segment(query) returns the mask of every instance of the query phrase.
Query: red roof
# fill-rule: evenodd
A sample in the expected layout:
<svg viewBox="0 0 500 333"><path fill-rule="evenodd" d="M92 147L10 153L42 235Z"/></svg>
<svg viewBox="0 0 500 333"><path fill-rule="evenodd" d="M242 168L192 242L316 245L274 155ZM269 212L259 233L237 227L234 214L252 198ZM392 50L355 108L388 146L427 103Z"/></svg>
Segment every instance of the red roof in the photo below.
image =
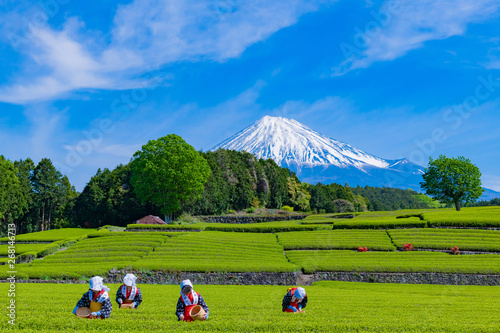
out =
<svg viewBox="0 0 500 333"><path fill-rule="evenodd" d="M148 215L135 222L137 224L166 224L163 220L158 217L159 216Z"/></svg>

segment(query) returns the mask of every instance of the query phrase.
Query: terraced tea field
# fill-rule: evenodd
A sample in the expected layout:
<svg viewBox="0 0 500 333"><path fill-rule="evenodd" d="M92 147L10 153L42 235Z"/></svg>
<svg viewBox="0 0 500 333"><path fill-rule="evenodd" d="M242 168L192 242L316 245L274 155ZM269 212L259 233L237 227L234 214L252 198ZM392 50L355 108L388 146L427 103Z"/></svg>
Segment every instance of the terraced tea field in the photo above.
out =
<svg viewBox="0 0 500 333"><path fill-rule="evenodd" d="M360 213L350 220L334 218L335 215L323 216L311 216L302 221L269 222L249 224L198 223L190 225L166 225L164 231L112 232L106 229L88 230L86 234L80 229L65 229L22 235L25 240L56 240L52 243L34 244L16 244L16 250L22 258L35 259L30 263L17 265L18 279L76 279L87 278L93 275L106 275L112 269L122 269L146 272L152 271L177 272L290 272L301 271L308 273L319 271L365 272L422 272L484 274L499 274L500 255L482 255L454 256L444 253L409 253L393 252L402 249L404 243L411 243L415 249L449 251L450 247L458 246L461 251L471 251L500 253L500 231L476 229L442 229L425 227L413 228L401 228L399 221L410 221L414 219L427 224L421 217L426 214L437 213L449 216L468 216L475 211L480 215L496 217L500 214L500 209L491 208L487 209L464 209L465 213L448 210L428 212L414 211ZM0 257L0 278L7 276L8 267L2 264L8 260ZM398 221L397 229L381 228L392 221ZM368 253L356 253L357 247L368 248ZM337 227L346 225L347 222L357 226L343 229ZM133 225L141 230L146 230L143 225ZM8 245L1 245L0 250L5 247L4 256ZM71 238L59 240L62 236Z"/></svg>
<svg viewBox="0 0 500 333"><path fill-rule="evenodd" d="M276 242L276 237L271 234L234 233L206 231L202 233L193 233L169 239L147 256L132 264L133 269L144 270L167 270L197 272L283 272L296 271L301 268L289 263L283 254L283 247Z"/></svg>
<svg viewBox="0 0 500 333"><path fill-rule="evenodd" d="M94 229L66 228L68 229L59 229L51 230L40 232L30 233L18 235L16 237L16 242L51 242L73 238L77 238L86 236L88 234L97 231ZM9 239L6 237L0 238L0 242L7 242Z"/></svg>
<svg viewBox="0 0 500 333"><path fill-rule="evenodd" d="M478 228L493 228L500 219L500 208L467 208L458 213L452 210L425 211L373 212L355 214L353 219L337 218L333 215L311 216L302 221L268 222L248 224L199 223L184 225L153 226L133 225L125 232L118 228L113 232L108 230L62 229L17 236L16 248L17 258L33 260L29 263L16 265L17 279L37 279L83 281L94 275L108 276L110 269L121 269L147 275L152 271L161 271L167 274L217 272L301 272L402 273L481 274L494 277L500 275L500 230L486 230ZM210 308L209 321L190 323L177 322L174 312L179 293L178 286L164 285L141 285L145 302L135 311L118 310L116 304L109 320L81 320L71 314L76 302L89 287L85 284L16 284L17 331L53 332L58 331L194 331L282 332L295 331L320 332L500 332L499 286L404 285L321 281L305 287L310 298L305 313L292 315L281 313L281 300L287 288L283 286L215 286L195 285L195 289L203 295ZM454 255L426 250L447 250L452 246L458 246L461 251L491 252L495 254ZM0 279L10 276L5 257L0 259ZM7 304L7 284L0 284L6 290L0 293L0 304ZM44 305L40 306L40 290L45 294L58 295L44 300ZM417 251L400 251L404 243L411 243ZM0 257L7 254L8 245L4 242L0 247ZM2 332L10 329L5 319L0 324ZM357 247L367 247L368 252L357 252ZM118 285L110 285L113 297ZM473 227L477 229L456 229L456 227Z"/></svg>
<svg viewBox="0 0 500 333"><path fill-rule="evenodd" d="M300 221L282 221L278 222L266 222L242 224L216 223L198 223L179 225L158 225L136 224L127 225L127 228L131 230L139 230L137 229L147 230L152 229L170 231L178 230L197 231L213 231L236 232L267 233L294 231L311 231L316 230L331 229L331 226L319 225L313 225L301 224Z"/></svg>
<svg viewBox="0 0 500 333"><path fill-rule="evenodd" d="M207 321L190 323L178 322L174 312L179 293L179 287L170 285L140 285L144 301L137 310L118 309L114 301L111 317L106 320L95 320L79 319L71 313L83 293L87 291L88 285L42 284L17 284L16 307L17 315L15 331L42 332L98 331L103 332L147 332L151 331L170 332L189 332L198 331L221 332L425 332L451 332L455 333L498 332L500 328L498 300L500 296L500 287L372 284L341 282L319 282L305 288L309 299L305 313L291 314L281 312L281 300L286 291L286 286L221 286L195 285L195 290L201 294L209 307L210 315ZM7 284L0 284L0 304L7 304ZM10 331L6 316L0 323L0 331ZM58 296L46 298L42 307L39 296L42 289L45 294ZM119 284L108 284L113 299Z"/></svg>
<svg viewBox="0 0 500 333"><path fill-rule="evenodd" d="M21 276L25 275L32 279L50 278L57 279L65 278L68 279L77 279L83 276L106 275L110 269L127 267L133 262L146 255L156 247L161 245L169 236L160 234L141 234L137 235L125 233L98 232L90 235L95 237L81 240L64 251L60 251L53 255L46 256L41 259L37 259L28 264L15 265ZM120 235L120 237L103 236L102 235L113 234Z"/></svg>
<svg viewBox="0 0 500 333"><path fill-rule="evenodd" d="M399 273L420 272L449 273L494 274L500 274L500 255L490 254L468 255L456 256L445 253L437 252L418 252L414 251L404 252L358 252L342 250L323 250L321 251L287 251L287 256L291 262L301 267L307 273L312 273L318 271L363 272Z"/></svg>
<svg viewBox="0 0 500 333"><path fill-rule="evenodd" d="M356 250L358 246L367 247L371 250L388 251L394 251L396 248L387 234L385 230L332 230L328 231L294 232L281 233L277 234L279 243L283 244L285 250L318 249L349 249Z"/></svg>
<svg viewBox="0 0 500 333"><path fill-rule="evenodd" d="M493 207L464 208L459 212L437 210L439 211L426 212L422 215L423 219L427 220L430 226L439 227L485 227L500 228L500 207Z"/></svg>
<svg viewBox="0 0 500 333"><path fill-rule="evenodd" d="M460 250L487 252L500 252L500 232L492 230L449 229L424 228L426 229L409 229L387 230L394 243L400 248L403 248L403 244L411 243L414 248L419 249L427 249L448 250L452 247L458 246Z"/></svg>

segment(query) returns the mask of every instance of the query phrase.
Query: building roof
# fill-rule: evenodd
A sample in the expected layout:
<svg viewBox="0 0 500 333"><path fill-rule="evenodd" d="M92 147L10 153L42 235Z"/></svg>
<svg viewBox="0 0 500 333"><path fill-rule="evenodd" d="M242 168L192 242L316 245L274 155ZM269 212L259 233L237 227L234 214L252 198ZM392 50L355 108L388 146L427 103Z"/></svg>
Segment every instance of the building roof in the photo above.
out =
<svg viewBox="0 0 500 333"><path fill-rule="evenodd" d="M137 224L166 224L162 219L157 216L149 215L146 216L140 219L135 222Z"/></svg>

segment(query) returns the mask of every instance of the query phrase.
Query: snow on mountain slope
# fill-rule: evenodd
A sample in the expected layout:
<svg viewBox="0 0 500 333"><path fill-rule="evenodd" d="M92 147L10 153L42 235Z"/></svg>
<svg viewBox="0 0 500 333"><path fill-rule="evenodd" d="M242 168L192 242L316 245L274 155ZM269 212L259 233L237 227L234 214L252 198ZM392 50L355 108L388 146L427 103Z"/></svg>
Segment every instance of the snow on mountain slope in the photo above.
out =
<svg viewBox="0 0 500 333"><path fill-rule="evenodd" d="M345 143L327 137L292 119L266 116L226 140L215 146L212 150L220 148L240 151L244 150L260 158L272 159L278 164L282 166L310 167L321 166L334 166L342 168L349 168L353 167L364 172L374 167L377 168L398 170L410 162L406 159L398 160L386 160L364 152ZM410 173L421 174L421 170L415 169Z"/></svg>

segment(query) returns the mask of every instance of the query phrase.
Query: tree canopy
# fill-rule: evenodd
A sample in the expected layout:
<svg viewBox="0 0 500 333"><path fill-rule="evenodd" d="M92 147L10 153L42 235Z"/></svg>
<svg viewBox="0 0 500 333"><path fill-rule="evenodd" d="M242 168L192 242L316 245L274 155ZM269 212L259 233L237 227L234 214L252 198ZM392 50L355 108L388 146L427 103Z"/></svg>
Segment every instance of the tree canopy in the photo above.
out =
<svg viewBox="0 0 500 333"><path fill-rule="evenodd" d="M420 184L427 194L437 200L454 204L457 211L459 211L461 202L469 203L473 202L481 196L483 192L480 179L481 173L478 167L471 163L471 161L462 156L455 158L449 158L441 154L438 159L434 160L430 157L429 165L423 176L424 181Z"/></svg>
<svg viewBox="0 0 500 333"><path fill-rule="evenodd" d="M179 211L183 202L192 201L200 197L204 190L204 186L211 172L207 161L191 146L184 141L181 137L173 134L155 140L151 140L138 151L134 155L132 163L132 173L131 182L138 197L143 203L150 202L160 207L162 214L169 215Z"/></svg>
<svg viewBox="0 0 500 333"><path fill-rule="evenodd" d="M4 232L7 226L7 223L11 223L16 218L23 213L24 210L27 209L27 200L23 193L21 183L18 177L18 170L12 162L4 158L4 156L0 155L0 228L0 232Z"/></svg>

